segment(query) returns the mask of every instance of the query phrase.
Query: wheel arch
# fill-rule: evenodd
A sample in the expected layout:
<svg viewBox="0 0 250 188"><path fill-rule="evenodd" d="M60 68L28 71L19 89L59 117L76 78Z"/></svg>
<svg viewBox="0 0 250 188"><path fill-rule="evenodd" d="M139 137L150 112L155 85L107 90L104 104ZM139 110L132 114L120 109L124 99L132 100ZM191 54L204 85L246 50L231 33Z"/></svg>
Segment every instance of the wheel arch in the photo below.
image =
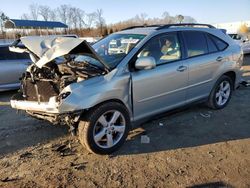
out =
<svg viewBox="0 0 250 188"><path fill-rule="evenodd" d="M131 121L133 117L132 115L133 115L132 111L129 106L126 105L122 100L115 98L112 99L108 99L100 102L89 108L88 111L94 109L94 108L98 108L98 106L100 106L106 103L115 102L116 102L124 106L127 110L129 114L130 118Z"/></svg>
<svg viewBox="0 0 250 188"><path fill-rule="evenodd" d="M233 71L227 71L229 72L225 72L223 75L227 76L231 78L233 83L233 88L235 89L236 73Z"/></svg>

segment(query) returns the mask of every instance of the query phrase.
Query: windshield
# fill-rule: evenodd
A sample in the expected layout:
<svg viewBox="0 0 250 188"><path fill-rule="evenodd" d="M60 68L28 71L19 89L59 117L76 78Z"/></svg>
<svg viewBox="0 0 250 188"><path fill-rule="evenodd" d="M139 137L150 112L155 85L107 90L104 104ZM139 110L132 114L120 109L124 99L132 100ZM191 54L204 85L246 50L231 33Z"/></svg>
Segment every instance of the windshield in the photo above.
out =
<svg viewBox="0 0 250 188"><path fill-rule="evenodd" d="M112 34L101 40L96 43L92 46L97 53L105 62L111 69L117 66L122 59L135 47L138 42L142 40L145 36L146 35L136 34Z"/></svg>

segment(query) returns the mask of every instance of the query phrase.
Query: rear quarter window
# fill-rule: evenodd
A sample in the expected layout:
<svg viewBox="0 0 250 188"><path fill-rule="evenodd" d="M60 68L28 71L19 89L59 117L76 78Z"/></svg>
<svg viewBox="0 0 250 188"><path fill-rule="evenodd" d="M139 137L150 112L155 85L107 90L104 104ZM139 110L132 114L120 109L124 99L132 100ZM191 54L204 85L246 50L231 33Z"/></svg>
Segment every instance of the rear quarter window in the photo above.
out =
<svg viewBox="0 0 250 188"><path fill-rule="evenodd" d="M213 35L209 34L209 37L214 43L217 47L219 51L221 51L225 50L228 46L228 44L224 41L221 39L220 39L217 37Z"/></svg>

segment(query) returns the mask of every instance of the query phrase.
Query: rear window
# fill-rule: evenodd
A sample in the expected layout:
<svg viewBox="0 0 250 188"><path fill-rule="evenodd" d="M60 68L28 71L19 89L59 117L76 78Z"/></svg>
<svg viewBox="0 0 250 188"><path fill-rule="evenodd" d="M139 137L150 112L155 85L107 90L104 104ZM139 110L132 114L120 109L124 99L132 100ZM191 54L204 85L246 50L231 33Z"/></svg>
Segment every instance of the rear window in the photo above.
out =
<svg viewBox="0 0 250 188"><path fill-rule="evenodd" d="M26 53L17 53L9 51L9 47L7 46L3 46L5 47L0 47L0 60L9 60L24 59L30 59L29 55Z"/></svg>
<svg viewBox="0 0 250 188"><path fill-rule="evenodd" d="M208 53L208 48L206 40L206 38L203 32L195 31L186 31L182 33L184 34L183 35L187 46L187 53L188 57L192 57L202 55Z"/></svg>
<svg viewBox="0 0 250 188"><path fill-rule="evenodd" d="M209 35L209 36L215 44L219 50L220 51L222 51L227 48L228 44L222 40L212 35Z"/></svg>

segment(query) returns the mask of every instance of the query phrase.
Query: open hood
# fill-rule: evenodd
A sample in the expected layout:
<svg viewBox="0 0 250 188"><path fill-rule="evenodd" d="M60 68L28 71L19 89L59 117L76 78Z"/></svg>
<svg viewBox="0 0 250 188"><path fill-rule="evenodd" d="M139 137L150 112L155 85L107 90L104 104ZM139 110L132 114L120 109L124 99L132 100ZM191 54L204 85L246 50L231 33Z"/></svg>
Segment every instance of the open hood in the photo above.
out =
<svg viewBox="0 0 250 188"><path fill-rule="evenodd" d="M23 37L16 41L9 47L10 51L17 52L17 53L30 52L36 55L38 60L35 63L37 67L41 68L48 63L58 57L69 54L83 54L88 55L98 60L103 65L105 70L109 72L110 68L95 51L85 40L79 38L51 36L37 37L39 36L31 36L29 37ZM25 47L26 48L19 48L17 45L21 42Z"/></svg>

